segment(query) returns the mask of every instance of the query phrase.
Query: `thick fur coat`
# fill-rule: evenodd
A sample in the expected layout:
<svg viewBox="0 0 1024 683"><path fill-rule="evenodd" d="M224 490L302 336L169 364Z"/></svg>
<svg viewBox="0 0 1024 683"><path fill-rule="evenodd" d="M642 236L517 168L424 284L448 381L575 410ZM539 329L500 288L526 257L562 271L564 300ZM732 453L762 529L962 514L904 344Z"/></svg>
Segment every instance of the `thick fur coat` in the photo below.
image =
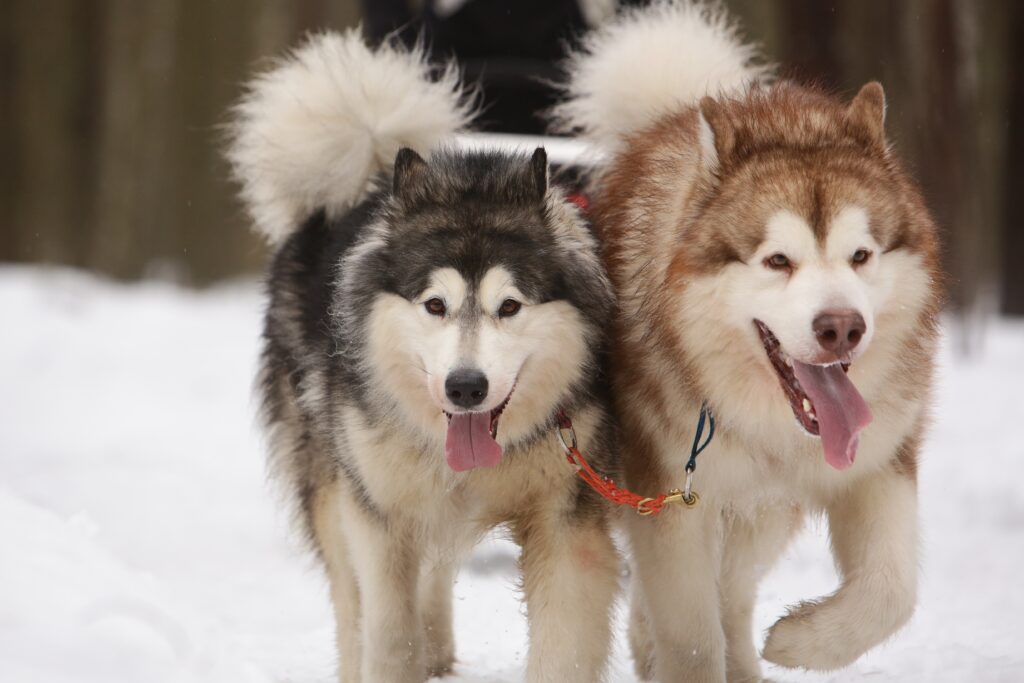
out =
<svg viewBox="0 0 1024 683"><path fill-rule="evenodd" d="M337 625L340 680L346 683L412 682L450 671L456 662L451 610L452 586L460 561L484 531L503 523L523 549L520 561L530 636L527 678L535 682L594 681L602 678L610 640L609 611L617 587L618 557L609 535L608 507L580 482L560 451L553 418L560 409L569 413L598 467L615 472L607 392L601 369L613 296L593 239L574 204L549 183L544 150L528 155L460 151L444 145L468 120L471 111L451 69L434 75L419 55L385 45L374 52L352 34L318 36L255 81L238 110L230 154L256 226L274 244L259 385L274 472L289 490L301 523L327 571Z"/></svg>
<svg viewBox="0 0 1024 683"><path fill-rule="evenodd" d="M825 513L842 582L832 595L800 604L771 628L763 647L764 658L786 666L828 670L845 666L895 632L914 612L917 578L916 470L922 436L927 424L940 299L937 232L918 190L885 140L883 88L868 83L851 102L791 83L767 84L721 13L690 2L664 2L626 15L591 42L570 63L569 101L558 110L559 122L615 152L594 182L593 215L620 304L613 331L612 377L628 485L645 496L680 486L699 405L706 400L717 417L718 435L699 461L694 487L701 499L695 508L669 508L657 518L630 517L628 524L635 578L631 642L639 673L663 681L754 681L761 677L751 620L758 582L809 513ZM688 78L680 83L669 44L678 45ZM687 44L716 46L692 55ZM638 83L614 74L645 73Z"/></svg>

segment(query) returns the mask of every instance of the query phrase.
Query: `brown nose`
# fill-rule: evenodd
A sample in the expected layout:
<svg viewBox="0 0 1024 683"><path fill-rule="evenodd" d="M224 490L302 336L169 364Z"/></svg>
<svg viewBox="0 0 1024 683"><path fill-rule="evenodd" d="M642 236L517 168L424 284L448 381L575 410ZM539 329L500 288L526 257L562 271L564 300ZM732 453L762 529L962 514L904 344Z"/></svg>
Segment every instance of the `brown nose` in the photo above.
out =
<svg viewBox="0 0 1024 683"><path fill-rule="evenodd" d="M812 327L814 332L821 347L834 354L839 358L845 358L859 343L866 331L866 324L860 313L852 310L823 311L813 320Z"/></svg>

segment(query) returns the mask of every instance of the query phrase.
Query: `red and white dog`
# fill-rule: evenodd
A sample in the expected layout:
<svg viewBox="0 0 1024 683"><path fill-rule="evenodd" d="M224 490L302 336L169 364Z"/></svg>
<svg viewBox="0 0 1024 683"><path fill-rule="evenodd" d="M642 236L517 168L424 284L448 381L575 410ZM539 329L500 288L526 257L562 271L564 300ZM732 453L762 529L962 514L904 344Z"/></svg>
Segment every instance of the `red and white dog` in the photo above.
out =
<svg viewBox="0 0 1024 683"><path fill-rule="evenodd" d="M700 460L695 487L702 497L695 508L667 508L658 518L631 517L628 525L636 583L630 639L640 675L664 681L759 680L760 668L751 619L758 581L809 513L825 512L842 583L832 595L797 606L770 629L762 654L784 666L829 670L845 666L901 628L915 609L917 577L916 462L927 417L940 302L936 229L918 191L887 143L884 127L885 104L882 86L870 82L849 102L791 83L761 84L766 69L751 64L754 50L740 43L728 18L716 10L686 2L663 2L625 15L591 37L571 61L567 101L555 110L559 127L576 131L612 153L595 180L593 215L620 304L613 334L612 374L628 485L650 496L681 484L698 408L706 400L718 420L717 436Z"/></svg>

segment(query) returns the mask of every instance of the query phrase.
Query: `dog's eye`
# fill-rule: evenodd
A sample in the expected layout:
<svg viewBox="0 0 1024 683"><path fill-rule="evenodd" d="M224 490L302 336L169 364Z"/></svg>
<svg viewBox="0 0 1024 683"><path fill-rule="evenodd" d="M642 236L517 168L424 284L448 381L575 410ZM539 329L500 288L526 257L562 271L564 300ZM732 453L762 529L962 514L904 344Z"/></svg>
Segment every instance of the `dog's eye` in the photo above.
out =
<svg viewBox="0 0 1024 683"><path fill-rule="evenodd" d="M861 265L867 262L871 255L871 251L865 248L857 249L851 258L851 262L855 265Z"/></svg>
<svg viewBox="0 0 1024 683"><path fill-rule="evenodd" d="M776 253L765 259L764 263L766 267L777 270L787 270L791 268L791 263L787 256L781 253Z"/></svg>
<svg viewBox="0 0 1024 683"><path fill-rule="evenodd" d="M439 316L444 316L446 312L446 305L442 299L435 297L426 301L424 304L425 309L432 315Z"/></svg>
<svg viewBox="0 0 1024 683"><path fill-rule="evenodd" d="M506 317L510 317L515 315L521 310L521 303L513 299L506 299L499 308L498 313L499 317L505 318Z"/></svg>

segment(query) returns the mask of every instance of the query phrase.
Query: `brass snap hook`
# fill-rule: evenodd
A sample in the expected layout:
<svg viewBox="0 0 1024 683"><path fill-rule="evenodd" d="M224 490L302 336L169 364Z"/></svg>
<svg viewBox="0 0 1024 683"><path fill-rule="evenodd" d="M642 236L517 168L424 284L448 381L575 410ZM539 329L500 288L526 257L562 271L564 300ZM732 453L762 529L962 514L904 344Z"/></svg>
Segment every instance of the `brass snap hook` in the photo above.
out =
<svg viewBox="0 0 1024 683"><path fill-rule="evenodd" d="M653 514L654 510L648 507L648 504L655 500L652 498L648 497L643 499L636 504L636 510L639 516L649 516Z"/></svg>

